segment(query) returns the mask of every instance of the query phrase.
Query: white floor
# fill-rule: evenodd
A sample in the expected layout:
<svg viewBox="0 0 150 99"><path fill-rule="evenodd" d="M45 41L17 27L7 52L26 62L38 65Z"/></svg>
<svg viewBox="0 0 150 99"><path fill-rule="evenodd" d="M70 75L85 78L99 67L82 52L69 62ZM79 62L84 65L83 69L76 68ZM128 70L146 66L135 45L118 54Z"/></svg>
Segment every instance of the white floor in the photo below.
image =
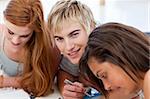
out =
<svg viewBox="0 0 150 99"><path fill-rule="evenodd" d="M1 99L12 99L12 97L15 99L30 99L29 95L23 90L21 89L5 88L0 88L0 95ZM55 86L54 93L44 97L36 97L36 99L62 99L62 97L58 91L58 90Z"/></svg>

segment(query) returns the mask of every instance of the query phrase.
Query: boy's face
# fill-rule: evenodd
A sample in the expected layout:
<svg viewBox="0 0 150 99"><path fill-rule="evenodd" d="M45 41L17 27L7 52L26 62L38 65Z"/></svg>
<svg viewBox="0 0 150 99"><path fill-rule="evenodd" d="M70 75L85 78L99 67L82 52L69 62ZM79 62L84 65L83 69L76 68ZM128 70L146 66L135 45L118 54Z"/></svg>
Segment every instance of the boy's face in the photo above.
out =
<svg viewBox="0 0 150 99"><path fill-rule="evenodd" d="M83 28L79 22L75 21L70 22L66 21L68 22L63 22L65 23L61 25L63 25L60 31L58 32L60 33L56 33L55 32L54 37L56 44L63 55L69 59L73 64L78 64L79 61L81 57L84 52L84 50L86 46L88 39L88 32L87 34L84 28Z"/></svg>

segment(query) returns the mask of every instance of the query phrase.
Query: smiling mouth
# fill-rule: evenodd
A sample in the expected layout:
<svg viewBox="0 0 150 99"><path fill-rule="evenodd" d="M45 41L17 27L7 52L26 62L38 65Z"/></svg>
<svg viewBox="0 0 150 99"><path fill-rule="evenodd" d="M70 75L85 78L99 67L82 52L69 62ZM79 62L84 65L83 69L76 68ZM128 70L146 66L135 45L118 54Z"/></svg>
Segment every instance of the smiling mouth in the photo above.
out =
<svg viewBox="0 0 150 99"><path fill-rule="evenodd" d="M80 51L80 47L78 50L70 52L69 54L68 52L68 56L72 58L76 58L77 57L77 53Z"/></svg>

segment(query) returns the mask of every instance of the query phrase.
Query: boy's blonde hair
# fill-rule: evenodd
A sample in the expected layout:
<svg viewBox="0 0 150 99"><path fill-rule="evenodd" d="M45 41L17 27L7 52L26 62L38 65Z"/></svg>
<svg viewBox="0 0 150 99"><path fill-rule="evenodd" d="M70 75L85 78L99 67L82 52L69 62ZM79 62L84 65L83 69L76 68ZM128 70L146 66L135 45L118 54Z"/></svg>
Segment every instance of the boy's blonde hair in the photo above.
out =
<svg viewBox="0 0 150 99"><path fill-rule="evenodd" d="M88 34L92 31L91 28L93 29L95 27L95 23L94 18L92 12L89 7L84 4L80 3L79 1L73 0L61 0L57 2L52 8L52 9L49 14L48 19L48 26L51 32L51 33L55 34L54 33L61 31L61 29L63 25L64 22L75 21L79 22L81 25L85 30Z"/></svg>

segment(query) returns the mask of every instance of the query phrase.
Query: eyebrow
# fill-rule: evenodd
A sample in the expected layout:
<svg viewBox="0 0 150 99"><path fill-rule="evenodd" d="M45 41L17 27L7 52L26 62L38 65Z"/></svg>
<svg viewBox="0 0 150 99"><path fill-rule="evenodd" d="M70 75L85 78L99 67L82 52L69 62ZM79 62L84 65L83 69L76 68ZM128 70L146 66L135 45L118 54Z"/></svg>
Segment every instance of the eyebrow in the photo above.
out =
<svg viewBox="0 0 150 99"><path fill-rule="evenodd" d="M76 29L78 30L75 30L71 32L68 34L69 36L73 34L75 32L80 31L80 29ZM54 36L54 38L63 38L59 36L58 36Z"/></svg>
<svg viewBox="0 0 150 99"><path fill-rule="evenodd" d="M33 33L29 33L24 35L19 35L22 36L28 36L32 34ZM9 30L7 31L15 34L16 33L12 32L8 27L7 29Z"/></svg>
<svg viewBox="0 0 150 99"><path fill-rule="evenodd" d="M73 34L75 32L80 31L80 29L77 29L73 31L68 34L69 36Z"/></svg>
<svg viewBox="0 0 150 99"><path fill-rule="evenodd" d="M56 38L61 38L63 37L55 36L53 37Z"/></svg>

